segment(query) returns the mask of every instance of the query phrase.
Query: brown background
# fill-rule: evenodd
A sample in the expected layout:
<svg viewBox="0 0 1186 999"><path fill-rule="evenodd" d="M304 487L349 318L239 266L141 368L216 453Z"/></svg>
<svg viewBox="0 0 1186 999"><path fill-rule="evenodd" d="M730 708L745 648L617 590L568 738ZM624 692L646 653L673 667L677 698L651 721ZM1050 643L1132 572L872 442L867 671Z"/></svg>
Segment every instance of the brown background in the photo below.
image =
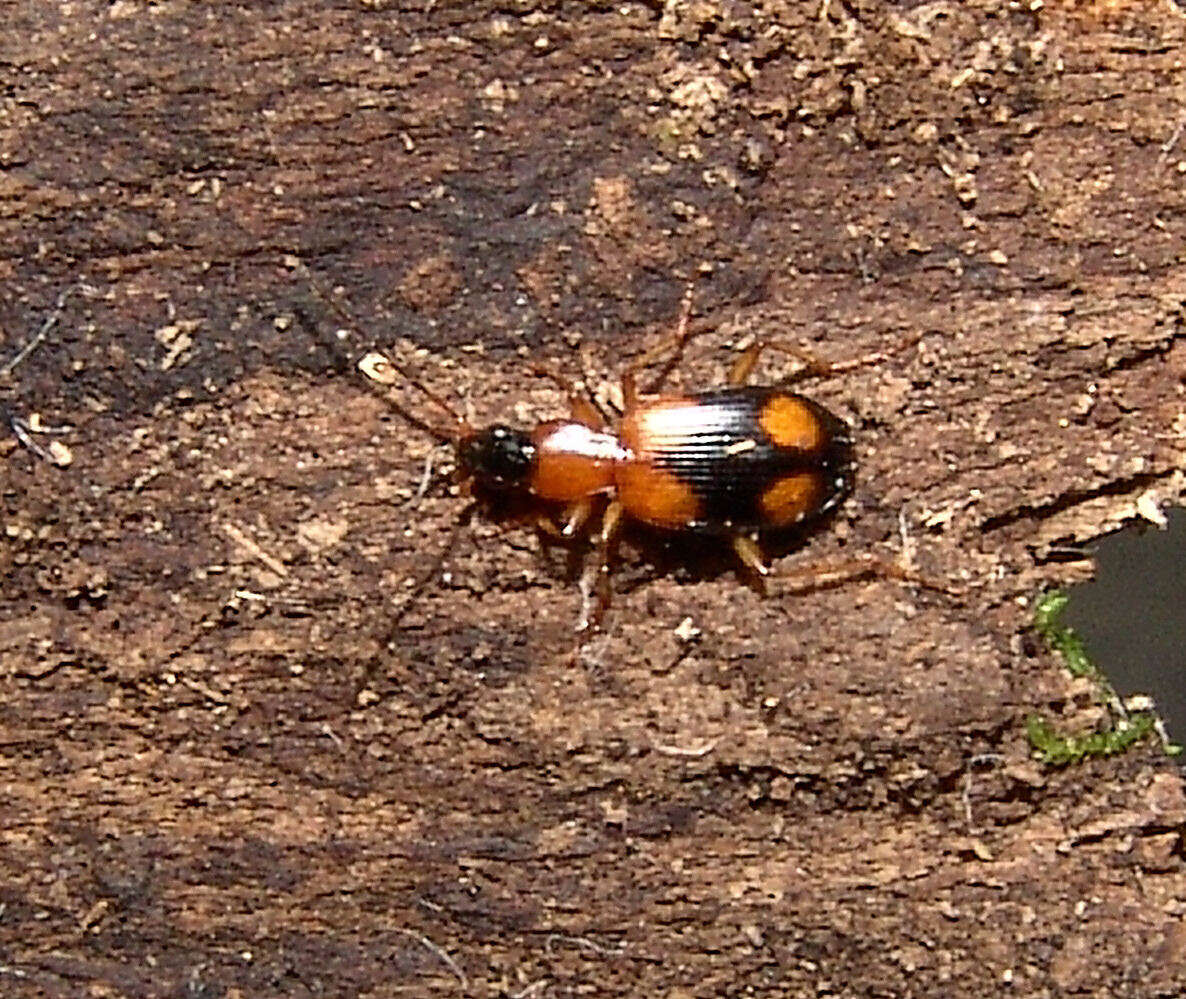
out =
<svg viewBox="0 0 1186 999"><path fill-rule="evenodd" d="M1023 724L1036 711L1083 730L1102 712L1026 631L1041 584L1085 575L1067 547L1182 492L1186 200L1186 20L1174 3L519 2L40 3L0 3L0 358L12 358L72 285L58 324L0 388L13 413L70 425L71 466L59 470L8 440L1 458L0 748L0 992L15 996L795 996L1180 995L1186 986L1186 875L1179 834L1186 811L1179 774L1154 745L1058 773L1031 761ZM924 334L891 362L811 387L857 429L861 483L842 514L795 559L907 547L920 569L968 588L958 600L878 581L760 599L720 554L628 544L606 633L573 655L578 596L562 551L542 557L531 529L483 520L459 537L434 584L411 605L408 586L442 549L463 502L440 480L416 498L431 442L407 427L291 318L302 304L333 328L298 259L362 318L348 351L380 343L479 416L527 423L562 411L555 387L530 375L525 357L576 373L583 350L598 390L672 324L685 278L697 274L697 335L675 381L718 385L736 350L761 332L842 360Z"/></svg>

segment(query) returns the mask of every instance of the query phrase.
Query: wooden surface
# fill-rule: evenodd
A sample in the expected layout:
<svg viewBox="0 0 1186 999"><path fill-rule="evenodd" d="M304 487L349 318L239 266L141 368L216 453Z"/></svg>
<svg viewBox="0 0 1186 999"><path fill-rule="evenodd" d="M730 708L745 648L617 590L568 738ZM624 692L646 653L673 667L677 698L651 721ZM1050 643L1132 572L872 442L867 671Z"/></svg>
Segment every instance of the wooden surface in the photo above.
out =
<svg viewBox="0 0 1186 999"><path fill-rule="evenodd" d="M431 3L3 2L0 9L0 365L18 353L72 288L44 341L0 381L0 400L17 416L68 425L69 466L53 467L10 439L0 452L0 992L7 996L927 996L1177 996L1186 989L1182 779L1155 745L1057 772L1032 761L1024 721L1041 713L1069 731L1090 729L1103 711L1027 631L1040 586L1085 576L1066 549L1182 493L1186 21L1174 3ZM427 591L409 603L409 588L444 550L464 500L424 468L450 464L292 318L303 307L328 331L342 325L309 288L310 272L361 317L343 351L380 345L481 418L527 423L563 412L563 398L526 363L580 371L605 395L625 362L670 329L686 279L696 275L696 336L674 377L683 386L719 385L738 348L762 334L843 360L923 336L884 364L810 386L813 395L854 424L860 483L841 515L778 566L873 549L966 590L954 599L879 580L763 599L739 581L726 554L639 537L625 547L607 632L576 652L572 630L581 602L565 557L525 527L482 519L460 533Z"/></svg>

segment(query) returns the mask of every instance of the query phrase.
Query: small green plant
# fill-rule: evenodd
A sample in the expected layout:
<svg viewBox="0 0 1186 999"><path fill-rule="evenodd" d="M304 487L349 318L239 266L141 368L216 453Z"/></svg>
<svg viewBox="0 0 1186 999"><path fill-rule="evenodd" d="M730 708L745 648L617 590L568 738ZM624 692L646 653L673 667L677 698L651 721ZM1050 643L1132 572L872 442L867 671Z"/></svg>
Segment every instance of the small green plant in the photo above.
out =
<svg viewBox="0 0 1186 999"><path fill-rule="evenodd" d="M1152 711L1126 712L1122 703L1106 677L1091 659L1078 635L1061 620L1070 598L1063 590L1043 592L1035 604L1034 627L1050 649L1061 656L1067 669L1073 676L1094 680L1099 698L1107 707L1114 721L1108 729L1084 734L1060 734L1047 719L1034 715L1027 720L1027 734L1031 745L1040 760L1049 766L1066 766L1093 757L1104 757L1122 753L1152 733L1163 734L1158 718ZM1176 755L1182 751L1180 746L1170 744L1162 737L1166 754Z"/></svg>
<svg viewBox="0 0 1186 999"><path fill-rule="evenodd" d="M1088 757L1104 757L1122 753L1155 730L1155 718L1151 713L1143 712L1116 721L1111 729L1080 735L1061 735L1043 718L1032 716L1027 720L1027 732L1031 745L1043 763L1052 766L1063 766L1079 762Z"/></svg>
<svg viewBox="0 0 1186 999"><path fill-rule="evenodd" d="M1074 677L1101 677L1100 671L1091 660L1079 636L1068 626L1062 622L1062 616L1069 602L1069 596L1065 591L1053 590L1042 593L1036 604L1034 614L1034 626L1050 649L1062 656L1066 668Z"/></svg>

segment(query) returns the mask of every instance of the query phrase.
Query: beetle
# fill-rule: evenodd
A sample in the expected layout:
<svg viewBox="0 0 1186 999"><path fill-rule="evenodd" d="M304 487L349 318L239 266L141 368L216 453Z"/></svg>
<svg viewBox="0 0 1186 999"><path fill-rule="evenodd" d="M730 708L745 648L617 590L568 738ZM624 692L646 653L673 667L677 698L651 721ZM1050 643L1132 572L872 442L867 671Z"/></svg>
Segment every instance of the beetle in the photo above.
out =
<svg viewBox="0 0 1186 999"><path fill-rule="evenodd" d="M621 380L623 410L615 422L563 377L538 367L534 370L557 381L569 398L570 415L521 430L502 423L476 429L440 397L385 354L371 352L357 366L372 382L385 386L409 383L449 417L445 426L418 417L388 397L402 417L455 449L461 479L474 492L522 495L543 506L537 521L547 532L571 539L587 534L597 553L581 579L586 597L597 587L597 599L587 602L577 631L594 627L608 602L609 570L622 526L631 521L662 531L718 535L728 540L742 564L762 586L771 572L759 544L763 534L804 526L834 511L852 490L855 472L852 441L848 425L822 405L785 387L752 385L748 381L762 353L773 348L799 360L801 375L822 377L884 360L889 354L879 353L839 363L824 363L804 352L770 341L757 341L734 363L727 387L686 394L661 394L661 381L640 393L637 372L670 349L676 358L688 337L691 302L690 286L674 333L629 366ZM869 554L825 564L799 567L781 575L818 579L882 575L935 588L909 569Z"/></svg>

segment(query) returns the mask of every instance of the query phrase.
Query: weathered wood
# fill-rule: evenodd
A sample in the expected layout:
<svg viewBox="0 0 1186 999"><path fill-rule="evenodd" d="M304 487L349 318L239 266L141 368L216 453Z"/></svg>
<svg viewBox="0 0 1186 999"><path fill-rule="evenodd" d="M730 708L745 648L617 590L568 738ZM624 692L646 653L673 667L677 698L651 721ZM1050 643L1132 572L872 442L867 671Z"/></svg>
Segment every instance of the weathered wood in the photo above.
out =
<svg viewBox="0 0 1186 999"><path fill-rule="evenodd" d="M1035 711L1084 728L1100 710L1025 631L1039 585L1084 575L1051 553L1182 493L1186 24L1174 3L479 3L7 3L0 5L0 361L16 356L71 284L60 322L0 385L11 412L72 425L70 466L56 469L11 442L0 457L0 752L0 989L5 995L944 996L1180 995L1186 986L1181 778L1154 746L1058 772L1031 761L1023 725ZM839 360L925 333L916 349L813 389L856 424L861 482L847 509L796 558L909 547L920 569L968 587L957 601L878 581L763 600L739 583L725 556L628 545L608 632L574 658L571 628L581 603L558 552L543 560L530 530L483 521L459 536L438 584L405 609L406 592L445 544L463 502L438 479L417 499L431 442L401 423L292 319L298 304L335 327L296 260L349 301L364 323L347 348L381 345L482 417L524 421L561 411L562 398L524 359L578 372L578 343L605 384L672 322L686 277L697 275L697 330L676 381L711 386L759 330Z"/></svg>

